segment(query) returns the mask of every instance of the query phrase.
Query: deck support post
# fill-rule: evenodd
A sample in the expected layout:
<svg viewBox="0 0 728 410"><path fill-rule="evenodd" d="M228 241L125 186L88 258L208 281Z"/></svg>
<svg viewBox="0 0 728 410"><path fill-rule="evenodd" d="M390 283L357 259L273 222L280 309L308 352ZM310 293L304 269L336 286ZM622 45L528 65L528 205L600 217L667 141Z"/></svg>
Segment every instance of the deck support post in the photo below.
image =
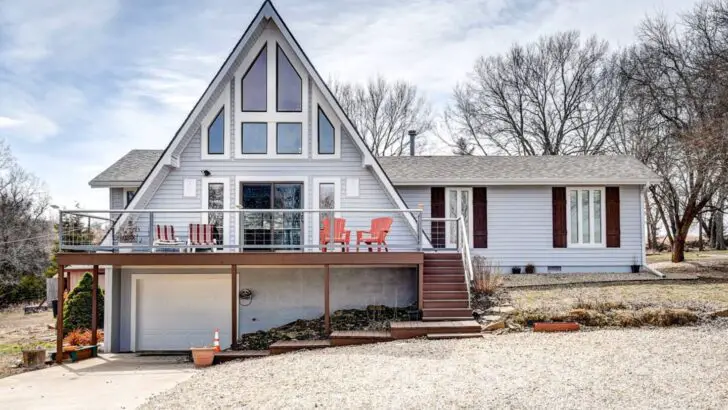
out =
<svg viewBox="0 0 728 410"><path fill-rule="evenodd" d="M424 263L420 263L418 266L418 308L421 312L424 308Z"/></svg>
<svg viewBox="0 0 728 410"><path fill-rule="evenodd" d="M64 273L65 265L58 265L58 282L57 291L58 307L56 327L57 332L56 349L56 363L61 364L63 360L63 310L64 288Z"/></svg>
<svg viewBox="0 0 728 410"><path fill-rule="evenodd" d="M326 264L328 265L324 265L324 328L326 334L328 335L331 333L330 324L330 265Z"/></svg>
<svg viewBox="0 0 728 410"><path fill-rule="evenodd" d="M92 331L91 340L91 344L95 347L98 343L97 334L98 326L98 322L97 297L98 289L99 269L98 265L93 265L92 282L92 304L91 333Z"/></svg>
<svg viewBox="0 0 728 410"><path fill-rule="evenodd" d="M231 348L237 348L238 318L238 300L237 277L237 265L233 264L231 267L231 319L232 317L231 326Z"/></svg>

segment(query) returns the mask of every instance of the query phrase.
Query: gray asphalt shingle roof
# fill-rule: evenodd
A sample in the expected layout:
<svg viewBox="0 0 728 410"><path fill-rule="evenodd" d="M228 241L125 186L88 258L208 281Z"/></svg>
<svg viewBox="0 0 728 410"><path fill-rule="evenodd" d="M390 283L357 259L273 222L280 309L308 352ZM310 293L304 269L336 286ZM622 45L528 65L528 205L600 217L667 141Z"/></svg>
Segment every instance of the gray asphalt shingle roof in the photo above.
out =
<svg viewBox="0 0 728 410"><path fill-rule="evenodd" d="M627 156L531 156L527 157L511 156L417 156L413 157L381 157L377 159L395 185L412 184L476 183L487 184L530 183L534 184L565 183L642 183L660 179L651 170L635 158ZM96 177L90 181L90 186L110 186L127 183L141 183L162 154L163 150L132 150Z"/></svg>
<svg viewBox="0 0 728 410"><path fill-rule="evenodd" d="M125 155L113 164L90 181L88 185L103 187L113 186L114 184L141 183L153 167L163 152L162 150L146 150L134 149Z"/></svg>
<svg viewBox="0 0 728 410"><path fill-rule="evenodd" d="M653 181L659 179L651 170L635 158L627 156L416 156L414 157L379 157L379 162L395 185L401 185L407 183L421 183L470 182L483 184L490 183L506 184L511 183L529 183L547 184L551 182L567 183L614 182L620 181L637 183L649 180Z"/></svg>

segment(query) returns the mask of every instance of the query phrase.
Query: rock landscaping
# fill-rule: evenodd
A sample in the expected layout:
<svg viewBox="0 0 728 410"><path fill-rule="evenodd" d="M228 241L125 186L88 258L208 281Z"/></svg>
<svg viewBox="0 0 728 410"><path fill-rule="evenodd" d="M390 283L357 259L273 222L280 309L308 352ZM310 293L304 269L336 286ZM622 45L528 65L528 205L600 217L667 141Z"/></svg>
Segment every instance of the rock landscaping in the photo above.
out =
<svg viewBox="0 0 728 410"><path fill-rule="evenodd" d="M268 349L270 345L278 341L297 340L319 340L327 338L324 332L324 316L308 320L299 320L265 331L260 331L241 335L237 350L261 350ZM356 330L389 330L389 321L404 321L409 320L409 307L396 308L379 305L371 305L364 309L357 309L337 310L331 314L331 331Z"/></svg>

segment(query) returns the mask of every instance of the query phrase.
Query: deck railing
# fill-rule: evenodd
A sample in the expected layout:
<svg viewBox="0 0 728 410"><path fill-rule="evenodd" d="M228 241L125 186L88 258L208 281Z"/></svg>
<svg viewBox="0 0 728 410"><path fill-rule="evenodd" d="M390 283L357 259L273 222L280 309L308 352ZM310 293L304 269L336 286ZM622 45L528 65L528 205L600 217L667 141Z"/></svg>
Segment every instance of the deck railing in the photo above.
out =
<svg viewBox="0 0 728 410"><path fill-rule="evenodd" d="M63 251L148 252L187 252L294 251L356 251L358 246L360 251L412 251L430 248L427 237L423 233L422 209L164 209L147 209L143 210L61 210L59 218L59 249ZM392 223L384 243L380 244L370 240L357 241L358 234L364 239L369 237L372 220L383 217L390 218ZM329 232L325 236L321 231L323 220L345 219L345 231L349 232L348 237L337 232L336 222L328 224ZM332 242L325 238L336 238Z"/></svg>

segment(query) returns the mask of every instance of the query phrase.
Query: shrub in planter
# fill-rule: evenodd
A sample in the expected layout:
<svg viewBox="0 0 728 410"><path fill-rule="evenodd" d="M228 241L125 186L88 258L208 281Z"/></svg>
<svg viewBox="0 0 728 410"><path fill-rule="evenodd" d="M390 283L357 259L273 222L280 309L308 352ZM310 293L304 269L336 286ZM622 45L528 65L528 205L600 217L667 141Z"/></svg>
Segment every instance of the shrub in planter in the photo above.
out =
<svg viewBox="0 0 728 410"><path fill-rule="evenodd" d="M93 279L91 274L87 272L75 288L69 294L64 304L63 311L64 316L63 319L64 332L69 332L75 329L87 329L91 328L92 312L92 283ZM103 329L104 321L104 292L100 287L97 291L97 303L98 327Z"/></svg>
<svg viewBox="0 0 728 410"><path fill-rule="evenodd" d="M64 345L75 346L86 346L91 345L92 341L92 334L91 330L87 329L75 329L66 335L66 336L63 340ZM97 330L97 338L98 342L102 342L104 338L103 330Z"/></svg>
<svg viewBox="0 0 728 410"><path fill-rule="evenodd" d="M531 274L535 273L535 266L532 264L530 263L525 266L525 273L527 274Z"/></svg>
<svg viewBox="0 0 728 410"><path fill-rule="evenodd" d="M512 273L515 274L520 274L521 272L521 267L520 267L515 266L511 268Z"/></svg>

